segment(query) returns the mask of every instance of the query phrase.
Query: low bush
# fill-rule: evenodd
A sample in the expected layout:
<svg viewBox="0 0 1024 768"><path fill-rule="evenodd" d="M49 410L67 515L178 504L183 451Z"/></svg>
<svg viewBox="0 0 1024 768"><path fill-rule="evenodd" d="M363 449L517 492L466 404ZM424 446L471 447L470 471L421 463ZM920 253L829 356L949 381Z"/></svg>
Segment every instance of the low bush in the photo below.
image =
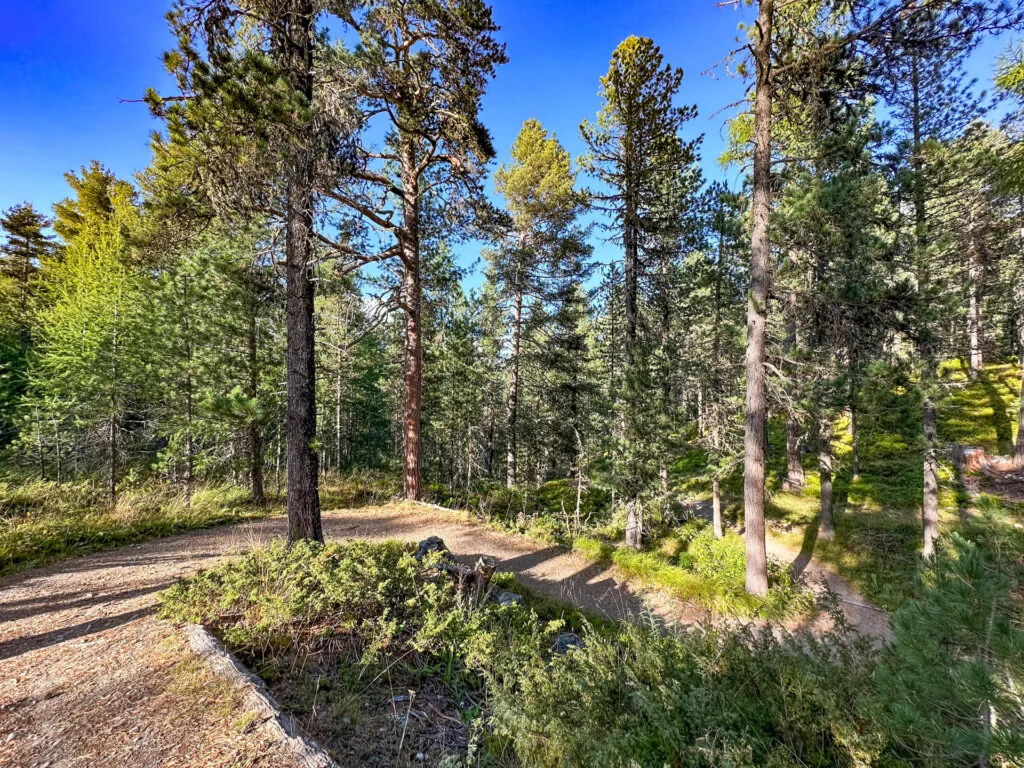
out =
<svg viewBox="0 0 1024 768"><path fill-rule="evenodd" d="M863 766L915 768L1019 764L1024 755L1024 720L1017 695L1024 682L1024 636L1019 625L1020 606L1010 560L989 556L970 542L953 537L945 544L906 610L894 617L894 644L881 650L837 620L837 629L819 637L790 635L772 628L696 627L682 634L666 634L644 625L593 626L575 612L565 614L582 641L564 653L552 652L552 638L568 621L552 603L500 606L489 601L475 606L429 566L415 562L409 547L396 544L276 544L179 583L164 595L161 613L166 617L205 622L270 677L290 675L315 660L315 673L303 678L304 697L284 699L335 724L367 718L374 681L388 679L378 705L385 719L345 725L343 748L358 739L360 726L373 754L379 754L382 729L395 728L395 701L419 699L416 692L445 689L472 738L462 753L431 754L428 765L535 766L539 768L660 768L664 766ZM700 543L697 558L710 564L729 555L703 553ZM510 574L495 577L499 586L514 586ZM342 656L341 663L328 664L327 651ZM653 553L635 555L648 564Z"/></svg>

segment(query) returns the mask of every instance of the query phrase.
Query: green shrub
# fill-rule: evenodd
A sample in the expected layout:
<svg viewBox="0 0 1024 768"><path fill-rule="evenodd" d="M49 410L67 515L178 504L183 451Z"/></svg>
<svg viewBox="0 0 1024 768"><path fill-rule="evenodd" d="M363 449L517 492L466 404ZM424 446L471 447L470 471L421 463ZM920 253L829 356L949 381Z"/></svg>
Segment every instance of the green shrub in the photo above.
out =
<svg viewBox="0 0 1024 768"><path fill-rule="evenodd" d="M623 625L615 636L585 634L585 646L553 659L547 665L522 667L512 677L489 679L493 728L508 739L522 764L541 768L645 766L851 766L875 746L856 715L858 706L871 692L870 649L850 634L839 634L803 643L767 632L713 630L709 628L681 636L663 635L640 626Z"/></svg>

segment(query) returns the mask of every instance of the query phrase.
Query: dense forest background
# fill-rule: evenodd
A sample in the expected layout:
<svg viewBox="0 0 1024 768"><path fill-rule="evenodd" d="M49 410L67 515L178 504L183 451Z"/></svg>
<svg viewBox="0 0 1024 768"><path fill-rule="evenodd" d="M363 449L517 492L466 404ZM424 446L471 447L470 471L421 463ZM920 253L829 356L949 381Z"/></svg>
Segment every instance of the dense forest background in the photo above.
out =
<svg viewBox="0 0 1024 768"><path fill-rule="evenodd" d="M973 381L988 385L987 364L1015 364L1022 352L1024 192L1018 112L1022 78L1018 48L994 63L999 89L989 94L965 75L965 62L985 36L1019 28L1020 9L1009 3L760 3L760 18L725 64L752 82L748 99L729 122L730 147L721 160L745 175L734 188L703 178L684 77L648 38L630 37L612 52L608 73L594 73L603 103L596 116L579 115L586 154L576 159L536 120L527 120L503 163L478 117L480 98L507 56L484 3L374 3L317 10L305 3L179 3L168 18L179 45L164 58L180 92L145 96L167 129L153 137L153 164L134 179L118 179L96 162L68 173L69 197L45 213L26 202L4 213L0 436L10 477L101 482L112 500L123 487L155 481L178 489L187 503L198 484L225 481L248 486L255 501L286 492L295 535L319 538L317 479L360 470L401 478L403 495L528 516L541 503L568 527L582 528L591 515L616 519L633 547L702 493L712 501L717 529L744 514L755 539L768 492L818 497L823 538L833 536L832 500L922 512L925 553L936 535L941 490L954 490L947 448L967 441L954 393ZM468 241L484 241L485 280L470 291L454 252ZM1003 412L994 449L1024 458L1015 416ZM609 242L622 256L601 264L592 255L594 241ZM316 32L327 17L355 37ZM501 205L486 199L482 185L492 172Z"/></svg>

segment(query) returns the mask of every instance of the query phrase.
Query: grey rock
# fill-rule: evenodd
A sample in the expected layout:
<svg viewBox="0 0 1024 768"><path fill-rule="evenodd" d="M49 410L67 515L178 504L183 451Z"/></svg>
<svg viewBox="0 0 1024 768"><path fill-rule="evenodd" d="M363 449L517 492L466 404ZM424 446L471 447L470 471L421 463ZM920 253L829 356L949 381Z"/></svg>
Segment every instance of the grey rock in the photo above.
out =
<svg viewBox="0 0 1024 768"><path fill-rule="evenodd" d="M441 538L437 536L431 536L419 543L415 556L417 561L421 562L429 555L435 553L440 553L445 560L454 562L454 557Z"/></svg>
<svg viewBox="0 0 1024 768"><path fill-rule="evenodd" d="M524 599L522 595L508 591L502 590L497 597L497 601L499 604L504 606L509 605L524 605Z"/></svg>
<svg viewBox="0 0 1024 768"><path fill-rule="evenodd" d="M553 647L554 654L564 654L573 648L581 648L585 647L585 643L581 637L575 633L571 632L566 632L558 635L555 640Z"/></svg>

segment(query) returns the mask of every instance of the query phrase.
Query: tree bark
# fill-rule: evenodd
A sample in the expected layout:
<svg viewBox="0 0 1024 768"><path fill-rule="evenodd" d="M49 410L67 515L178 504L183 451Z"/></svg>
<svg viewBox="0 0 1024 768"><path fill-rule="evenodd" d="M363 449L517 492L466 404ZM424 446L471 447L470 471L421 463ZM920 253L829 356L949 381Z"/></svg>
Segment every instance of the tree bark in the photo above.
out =
<svg viewBox="0 0 1024 768"><path fill-rule="evenodd" d="M931 329L926 326L922 332L923 338L918 342L921 361L921 387L924 394L922 408L922 430L925 447L923 461L922 513L923 529L923 556L931 557L938 531L938 453L935 406L931 396L936 376L936 365ZM930 280L927 260L928 228L926 198L923 175L922 142L922 116L920 91L919 58L913 53L911 76L913 149L912 166L914 173L914 189L915 236L917 241L920 275L919 281L923 288Z"/></svg>
<svg viewBox="0 0 1024 768"><path fill-rule="evenodd" d="M314 448L316 437L314 289L311 273L314 265L313 238L314 213L313 158L309 147L299 149L288 172L286 212L286 267L287 393L286 416L287 448L287 509L289 525L289 541L304 539L323 541L318 485L318 457ZM312 99L313 39L313 5L311 0L290 0L281 22L284 27L285 62L292 87L309 103Z"/></svg>
<svg viewBox="0 0 1024 768"><path fill-rule="evenodd" d="M422 295L419 244L419 196L415 147L412 140L405 140L402 147L403 211L403 226L399 233L402 260L404 269L401 288L402 304L405 315L403 419L403 447L404 495L406 499L417 500L421 493L421 408L422 362L421 313Z"/></svg>
<svg viewBox="0 0 1024 768"><path fill-rule="evenodd" d="M789 493L798 494L802 492L805 484L805 476L801 460L800 449L801 427L799 421L791 415L786 421L786 444L787 474L783 490Z"/></svg>
<svg viewBox="0 0 1024 768"><path fill-rule="evenodd" d="M118 462L117 439L117 416L112 412L108 425L108 494L111 504L116 503L117 493L117 466Z"/></svg>
<svg viewBox="0 0 1024 768"><path fill-rule="evenodd" d="M925 441L925 450L923 466L923 500L922 511L923 533L923 557L931 557L934 552L934 545L938 535L938 454L936 420L936 410L929 396L926 393L923 410L923 430Z"/></svg>
<svg viewBox="0 0 1024 768"><path fill-rule="evenodd" d="M820 503L821 504L819 538L830 541L835 536L833 513L832 458L832 425L830 420L824 415L819 426L819 468L820 490Z"/></svg>
<svg viewBox="0 0 1024 768"><path fill-rule="evenodd" d="M258 416L254 416L250 421L248 427L249 432L248 441L250 452L250 480L252 500L253 504L263 504L265 500L264 475L264 451L263 426ZM257 305L254 300L250 309L248 343L248 364L249 368L248 395L253 402L257 401L259 390L259 363L258 359L259 325L257 314Z"/></svg>
<svg viewBox="0 0 1024 768"><path fill-rule="evenodd" d="M1015 466L1019 468L1024 466L1024 355L1022 355L1021 362L1021 380L1019 397L1018 420L1018 428L1015 447Z"/></svg>
<svg viewBox="0 0 1024 768"><path fill-rule="evenodd" d="M624 279L625 345L627 371L632 371L635 360L635 347L637 335L638 254L639 248L637 226L637 206L632 169L632 150L629 144L629 129L627 128L624 169L624 214L623 218L624 266Z"/></svg>
<svg viewBox="0 0 1024 768"><path fill-rule="evenodd" d="M62 450L60 438L60 430L58 422L55 417L52 421L54 429L55 445L55 457L56 463L55 467L56 477L56 484L59 485L62 483Z"/></svg>
<svg viewBox="0 0 1024 768"><path fill-rule="evenodd" d="M713 496L712 500L713 518L713 530L716 538L720 538L724 537L721 507L720 480L716 475L712 480L712 490Z"/></svg>
<svg viewBox="0 0 1024 768"><path fill-rule="evenodd" d="M192 345L190 321L189 286L188 277L185 276L183 287L183 326L185 350L185 378L184 382L185 396L185 447L184 500L186 509L191 507L193 485L194 464L193 423L194 416L193 397L192 360Z"/></svg>
<svg viewBox="0 0 1024 768"><path fill-rule="evenodd" d="M970 239L969 270L969 296L968 319L969 351L971 378L975 380L982 371L984 363L981 342L981 261L980 249L977 244L972 212Z"/></svg>
<svg viewBox="0 0 1024 768"><path fill-rule="evenodd" d="M35 413L37 428L37 449L39 462L40 476L40 481L46 481L46 473L45 456L41 426L41 420L38 408L36 408Z"/></svg>
<svg viewBox="0 0 1024 768"><path fill-rule="evenodd" d="M508 399L508 435L507 464L507 488L513 489L517 482L517 430L519 386L519 371L521 340L523 296L521 284L517 285L514 301L513 313L512 346Z"/></svg>
<svg viewBox="0 0 1024 768"><path fill-rule="evenodd" d="M774 0L759 0L758 37L754 47L756 74L753 180L751 267L747 314L745 450L744 463L744 512L746 567L745 584L747 592L760 597L768 592L765 529L765 454L766 418L765 370L767 307L769 293L771 246L768 229L771 210L771 145L772 97L771 52Z"/></svg>

